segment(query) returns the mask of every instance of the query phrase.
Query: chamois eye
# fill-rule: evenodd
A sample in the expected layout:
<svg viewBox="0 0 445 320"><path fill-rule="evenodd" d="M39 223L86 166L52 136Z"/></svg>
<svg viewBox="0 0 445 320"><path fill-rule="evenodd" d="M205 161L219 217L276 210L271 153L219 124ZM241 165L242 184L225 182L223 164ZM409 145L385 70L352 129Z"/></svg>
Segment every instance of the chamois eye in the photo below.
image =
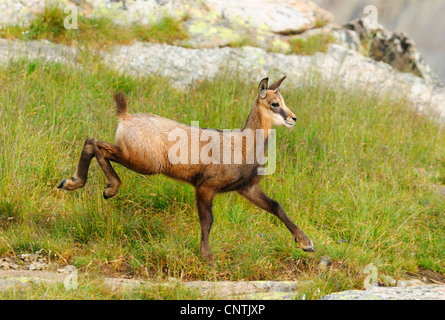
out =
<svg viewBox="0 0 445 320"><path fill-rule="evenodd" d="M279 103L275 102L270 105L274 108L276 108L280 106Z"/></svg>

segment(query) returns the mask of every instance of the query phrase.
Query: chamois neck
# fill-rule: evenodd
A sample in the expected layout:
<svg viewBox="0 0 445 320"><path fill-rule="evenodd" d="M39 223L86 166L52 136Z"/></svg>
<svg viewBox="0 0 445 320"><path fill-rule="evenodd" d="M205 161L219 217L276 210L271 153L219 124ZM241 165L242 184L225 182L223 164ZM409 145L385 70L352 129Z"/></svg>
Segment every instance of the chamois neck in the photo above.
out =
<svg viewBox="0 0 445 320"><path fill-rule="evenodd" d="M265 133L265 137L267 137L269 129L273 128L272 127L271 122L266 119L263 116L260 111L260 109L258 101L258 96L257 96L254 102L251 110L247 119L246 124L243 130L248 129L252 130L263 129Z"/></svg>

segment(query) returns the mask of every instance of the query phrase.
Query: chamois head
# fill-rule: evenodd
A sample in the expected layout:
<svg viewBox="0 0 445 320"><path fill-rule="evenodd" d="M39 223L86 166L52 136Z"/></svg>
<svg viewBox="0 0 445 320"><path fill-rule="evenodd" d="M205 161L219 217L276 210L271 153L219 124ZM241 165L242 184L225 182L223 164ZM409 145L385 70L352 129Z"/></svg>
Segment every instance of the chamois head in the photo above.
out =
<svg viewBox="0 0 445 320"><path fill-rule="evenodd" d="M258 100L258 104L260 111L264 118L271 122L271 125L291 127L295 125L296 121L296 117L294 113L286 106L283 98L278 88L282 82L286 77L286 75L268 87L268 78L264 78L260 83L258 88L259 92Z"/></svg>

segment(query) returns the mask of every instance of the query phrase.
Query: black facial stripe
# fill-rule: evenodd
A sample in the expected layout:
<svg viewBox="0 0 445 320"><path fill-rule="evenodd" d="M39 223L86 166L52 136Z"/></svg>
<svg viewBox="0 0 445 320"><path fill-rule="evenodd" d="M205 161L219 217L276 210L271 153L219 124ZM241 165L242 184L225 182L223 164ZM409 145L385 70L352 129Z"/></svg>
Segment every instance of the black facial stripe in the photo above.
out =
<svg viewBox="0 0 445 320"><path fill-rule="evenodd" d="M279 108L272 108L271 110L275 113L279 114L284 118L282 119L287 119L288 116L289 118L289 113L285 111L282 107L277 107Z"/></svg>

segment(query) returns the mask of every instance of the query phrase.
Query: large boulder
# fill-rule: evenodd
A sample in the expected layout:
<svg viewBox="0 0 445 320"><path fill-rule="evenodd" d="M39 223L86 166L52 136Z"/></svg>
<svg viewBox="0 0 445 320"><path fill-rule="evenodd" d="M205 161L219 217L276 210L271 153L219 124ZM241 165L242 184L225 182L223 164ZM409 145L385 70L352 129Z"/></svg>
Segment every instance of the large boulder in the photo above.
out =
<svg viewBox="0 0 445 320"><path fill-rule="evenodd" d="M172 17L184 21L184 26L190 37L186 40L178 41L177 45L195 48L207 48L228 46L237 47L245 45L252 45L261 47L269 51L289 51L288 36L301 33L305 31L323 26L333 20L333 15L309 1L299 0L264 0L260 2L253 0L240 1L234 0L205 0L201 1L183 0L83 0L51 0L47 1L25 0L18 2L10 0L0 0L0 26L15 24L26 25L40 12L44 10L45 4L57 4L62 8L74 4L82 14L88 17L106 16L124 28L129 25L136 24L147 25L165 16Z"/></svg>
<svg viewBox="0 0 445 320"><path fill-rule="evenodd" d="M221 17L230 21L236 21L243 25L250 26L254 28L265 28L274 33L281 34L291 34L300 33L306 30L321 26L333 20L333 16L329 12L322 9L313 3L299 0L262 0L264 1L250 0L241 1L237 0L206 0L206 3L211 11L215 11L219 13Z"/></svg>
<svg viewBox="0 0 445 320"><path fill-rule="evenodd" d="M405 33L393 32L386 30L383 26L370 24L367 19L358 18L346 23L344 27L349 30L355 31L359 37L365 51L364 54L372 58L377 61L383 61L389 64L396 69L403 72L409 72L421 77L431 84L440 85L439 79L422 57L416 48L413 40L409 38Z"/></svg>

